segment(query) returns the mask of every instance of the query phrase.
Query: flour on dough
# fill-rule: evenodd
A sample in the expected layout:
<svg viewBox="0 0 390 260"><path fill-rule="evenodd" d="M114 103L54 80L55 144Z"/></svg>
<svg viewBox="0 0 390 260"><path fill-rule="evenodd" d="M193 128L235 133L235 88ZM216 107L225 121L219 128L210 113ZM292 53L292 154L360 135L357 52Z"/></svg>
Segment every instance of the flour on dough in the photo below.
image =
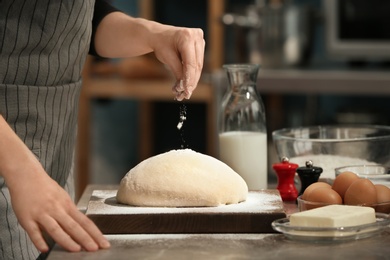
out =
<svg viewBox="0 0 390 260"><path fill-rule="evenodd" d="M224 163L210 156L196 152L190 149L182 149L180 150L174 150L151 157L143 161L129 171L121 181L116 197L119 203L137 206L170 207L184 207L215 206L238 203L246 200L248 189L247 185L241 176Z"/></svg>

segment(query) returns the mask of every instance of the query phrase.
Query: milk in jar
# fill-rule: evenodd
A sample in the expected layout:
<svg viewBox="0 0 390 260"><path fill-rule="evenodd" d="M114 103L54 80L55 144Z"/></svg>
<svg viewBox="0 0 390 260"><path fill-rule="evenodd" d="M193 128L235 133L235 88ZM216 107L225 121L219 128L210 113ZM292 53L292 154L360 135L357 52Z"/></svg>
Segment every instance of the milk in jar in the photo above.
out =
<svg viewBox="0 0 390 260"><path fill-rule="evenodd" d="M267 189L267 136L265 133L244 131L232 131L219 134L220 150L220 159L227 164L241 176L247 183L249 190Z"/></svg>

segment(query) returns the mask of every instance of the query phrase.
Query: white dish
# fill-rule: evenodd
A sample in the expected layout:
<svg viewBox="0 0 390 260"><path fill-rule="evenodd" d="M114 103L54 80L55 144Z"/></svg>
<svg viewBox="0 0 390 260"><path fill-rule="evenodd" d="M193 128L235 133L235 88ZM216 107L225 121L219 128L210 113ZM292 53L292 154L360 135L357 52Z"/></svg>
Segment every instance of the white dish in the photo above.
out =
<svg viewBox="0 0 390 260"><path fill-rule="evenodd" d="M313 227L307 227L291 226L288 218L279 219L272 222L272 228L277 231L283 233L287 237L294 240L298 240L312 242L340 241L356 240L360 239L374 236L379 234L385 230L390 224L390 217L388 214L380 213L376 213L376 217L377 221L374 223L356 226L342 227L329 228Z"/></svg>

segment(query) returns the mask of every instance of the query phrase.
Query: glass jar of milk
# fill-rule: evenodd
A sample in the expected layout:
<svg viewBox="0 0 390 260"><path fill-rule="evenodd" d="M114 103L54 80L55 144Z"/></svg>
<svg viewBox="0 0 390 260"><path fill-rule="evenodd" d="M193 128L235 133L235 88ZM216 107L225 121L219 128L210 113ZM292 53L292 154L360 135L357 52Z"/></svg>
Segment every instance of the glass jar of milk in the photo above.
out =
<svg viewBox="0 0 390 260"><path fill-rule="evenodd" d="M223 66L227 73L229 84L228 90L223 98L220 113L219 142L220 159L241 175L248 185L249 190L267 189L267 137L265 111L264 105L259 94L257 93L256 84L259 65L243 64L232 64Z"/></svg>

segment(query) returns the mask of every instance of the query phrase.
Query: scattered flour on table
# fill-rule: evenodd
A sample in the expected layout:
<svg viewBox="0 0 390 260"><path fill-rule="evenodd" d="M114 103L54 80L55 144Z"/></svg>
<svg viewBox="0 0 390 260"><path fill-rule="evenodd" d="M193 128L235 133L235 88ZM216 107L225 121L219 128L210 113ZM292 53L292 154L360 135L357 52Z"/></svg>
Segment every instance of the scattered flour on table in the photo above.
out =
<svg viewBox="0 0 390 260"><path fill-rule="evenodd" d="M206 239L215 239L214 242L223 241L231 241L231 243L240 243L240 241L246 241L250 240L257 241L266 237L276 235L269 233L222 233L224 234L216 233L204 233L200 234L125 234L105 235L109 240L109 241L117 246L126 246L127 244L138 245L142 247L159 244L166 246L165 244L171 244L172 242L177 240L182 242L183 244L187 244L190 242L204 241Z"/></svg>
<svg viewBox="0 0 390 260"><path fill-rule="evenodd" d="M320 167L323 169L323 173L321 174L320 178L329 179L335 179L335 168L344 166L359 165L376 165L377 163L358 158L346 157L347 156L329 155L320 154L318 155L310 155L294 157L290 158L290 163L295 163L299 165L299 167L305 166L305 163L310 160L313 162L313 166Z"/></svg>
<svg viewBox="0 0 390 260"><path fill-rule="evenodd" d="M88 205L87 214L161 214L184 213L227 213L242 212L246 213L267 212L273 212L279 210L283 207L280 196L277 194L271 194L263 192L249 192L246 201L235 204L223 205L215 207L142 207L130 206L117 203L115 198L116 192L115 190L95 190L92 194L91 200Z"/></svg>

